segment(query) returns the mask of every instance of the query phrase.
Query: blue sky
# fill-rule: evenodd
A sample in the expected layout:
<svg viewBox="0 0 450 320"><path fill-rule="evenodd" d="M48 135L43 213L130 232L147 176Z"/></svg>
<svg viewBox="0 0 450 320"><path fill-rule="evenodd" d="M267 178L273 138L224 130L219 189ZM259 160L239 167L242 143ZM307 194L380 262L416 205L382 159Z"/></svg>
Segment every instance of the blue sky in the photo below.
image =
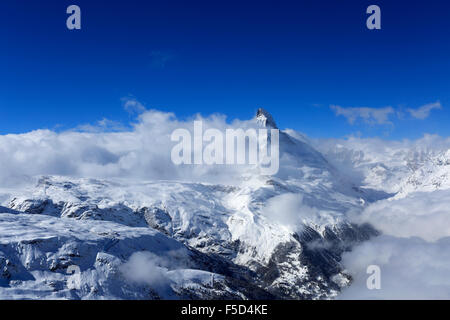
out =
<svg viewBox="0 0 450 320"><path fill-rule="evenodd" d="M342 137L347 135L380 136L391 139L416 138L428 133L450 136L450 4L446 1L241 1L201 1L73 0L43 1L3 0L0 5L0 134L18 133L40 128L63 130L104 119L127 123L135 117L124 109L126 99L136 99L146 107L175 112L181 118L197 113L210 114L214 112L225 113L231 118L251 118L258 107L264 107L272 113L280 126L297 129L313 137ZM82 30L70 31L66 28L66 7L72 4L80 5L82 13ZM382 30L366 29L366 7L372 4L380 5L382 17Z"/></svg>

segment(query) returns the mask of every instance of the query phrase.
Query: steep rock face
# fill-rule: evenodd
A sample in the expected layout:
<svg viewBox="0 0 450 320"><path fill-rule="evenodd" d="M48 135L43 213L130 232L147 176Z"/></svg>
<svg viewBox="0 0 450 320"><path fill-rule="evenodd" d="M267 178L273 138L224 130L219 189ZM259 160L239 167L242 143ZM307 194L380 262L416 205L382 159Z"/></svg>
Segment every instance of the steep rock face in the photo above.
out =
<svg viewBox="0 0 450 320"><path fill-rule="evenodd" d="M159 208L155 207L151 208L144 207L139 210L138 213L143 215L145 220L149 226L164 233L169 236L173 235L172 218L166 210Z"/></svg>
<svg viewBox="0 0 450 320"><path fill-rule="evenodd" d="M325 299L333 297L339 293L343 279L347 285L351 282L351 277L343 272L340 262L342 253L351 250L352 246L378 235L377 231L368 225L361 226L346 223L333 227L326 227L323 232L318 232L314 227L308 226L300 233L294 235L295 241L281 244L275 250L268 264L259 270L263 275L267 290L285 299Z"/></svg>
<svg viewBox="0 0 450 320"><path fill-rule="evenodd" d="M257 123L264 127L275 129L279 129L278 128L276 124L275 121L272 116L269 112L262 108L259 108L257 111L255 119L256 119Z"/></svg>

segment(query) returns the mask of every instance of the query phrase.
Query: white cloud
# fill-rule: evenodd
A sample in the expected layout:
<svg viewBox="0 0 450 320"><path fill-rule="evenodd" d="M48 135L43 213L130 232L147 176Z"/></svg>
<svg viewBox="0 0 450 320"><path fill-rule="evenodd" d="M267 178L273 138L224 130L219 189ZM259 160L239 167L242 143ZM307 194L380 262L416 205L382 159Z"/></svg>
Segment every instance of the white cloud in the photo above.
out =
<svg viewBox="0 0 450 320"><path fill-rule="evenodd" d="M102 120L98 121L95 125L89 124L81 125L76 128L78 130L86 132L90 132L95 133L93 132L101 133L99 132L118 131L125 131L126 127L120 122L111 120L104 118Z"/></svg>
<svg viewBox="0 0 450 320"><path fill-rule="evenodd" d="M376 124L380 124L384 125L393 123L389 119L390 115L396 113L392 107L379 108L357 107L344 108L340 106L335 105L331 105L330 108L334 111L337 116L343 116L347 119L350 124L354 124L358 120L360 119L364 122L372 125Z"/></svg>
<svg viewBox="0 0 450 320"><path fill-rule="evenodd" d="M378 108L360 107L350 107L346 108L336 105L331 105L330 108L334 111L336 115L345 117L349 123L353 125L360 120L371 125L392 125L392 122L389 117L394 116L399 119L403 119L404 118L402 110L396 110L391 107ZM435 102L424 105L416 109L407 109L411 116L417 119L423 120L429 117L431 111L435 109L442 109L442 106L440 102Z"/></svg>
<svg viewBox="0 0 450 320"><path fill-rule="evenodd" d="M340 299L450 299L450 216L448 206L450 199L450 190L427 193L416 193L401 199L380 201L371 205L360 215L354 218L355 222L369 222L384 234L383 235L363 243L344 255L342 263L353 278L353 284L342 292ZM378 265L381 270L381 290L369 290L365 284L369 276L366 272L368 265Z"/></svg>
<svg viewBox="0 0 450 320"><path fill-rule="evenodd" d="M427 241L436 241L447 236L450 237L450 211L449 207L450 199L450 191L446 190L440 190L433 192L421 192L413 193L404 198L393 200L390 199L376 202L365 209L363 213L356 218L359 221L368 222L373 225L376 229L381 230L384 234L399 237L419 237Z"/></svg>
<svg viewBox="0 0 450 320"><path fill-rule="evenodd" d="M434 102L436 103L432 103L424 105L416 109L407 109L407 110L411 115L413 117L417 119L423 120L429 117L431 111L435 109L442 109L442 106L440 102Z"/></svg>
<svg viewBox="0 0 450 320"><path fill-rule="evenodd" d="M146 111L146 109L144 105L140 102L134 98L130 98L128 97L126 98L122 98L123 104L124 109L129 112L132 113L141 113Z"/></svg>
<svg viewBox="0 0 450 320"><path fill-rule="evenodd" d="M166 296L171 290L170 286L171 282L169 271L173 270L182 269L190 266L191 261L187 252L182 249L176 250L169 251L164 255L158 255L152 252L146 251L137 252L132 254L128 261L120 266L120 270L122 274L128 281L141 284L146 284L150 286L162 296Z"/></svg>
<svg viewBox="0 0 450 320"><path fill-rule="evenodd" d="M30 177L41 175L58 175L80 177L107 178L126 178L147 180L158 179L228 183L232 184L237 181L236 176L250 169L248 166L240 166L224 165L216 166L174 165L171 160L171 149L176 143L171 141L170 136L175 129L184 128L192 132L193 128L193 118L182 121L177 120L174 114L150 110L140 114L137 121L133 123L126 129L119 131L106 127L111 124L104 121L92 126L77 127L76 130L58 133L50 130L37 130L22 134L0 135L0 183L9 185L25 181L30 181ZM216 128L224 132L226 128L245 128L257 125L251 121L236 121L228 124L224 115L214 115L207 117L198 116L194 118L203 121L204 131L208 128Z"/></svg>
<svg viewBox="0 0 450 320"><path fill-rule="evenodd" d="M168 269L160 265L159 261L160 257L150 252L135 252L130 258L127 262L121 265L120 269L125 278L132 282L143 283L156 287L169 286L169 280L167 276Z"/></svg>
<svg viewBox="0 0 450 320"><path fill-rule="evenodd" d="M403 238L388 236L381 236L357 246L353 251L343 255L342 264L346 266L353 279L353 283L340 294L339 299L450 299L450 237L443 238L435 242L428 242L420 238ZM381 272L381 290L369 290L365 284L369 276L366 272L368 265L379 265Z"/></svg>
<svg viewBox="0 0 450 320"><path fill-rule="evenodd" d="M299 194L288 193L286 194L278 195L268 200L265 206L262 210L262 214L271 221L279 224L287 228L292 232L300 232L300 227L305 220L312 220L318 218L319 214L318 210L303 204L303 197Z"/></svg>
<svg viewBox="0 0 450 320"><path fill-rule="evenodd" d="M353 277L352 285L345 289L338 298L345 299L450 299L450 285L449 281L450 267L450 210L448 205L450 201L450 189L425 193L413 193L404 198L378 201L370 205L362 212L349 215L354 223L369 223L381 232L382 236L374 238L361 244L343 256L342 264ZM371 168L377 168L375 178L375 186L385 188L391 191L398 190L399 181L409 174L408 164L420 163L429 159L430 155L435 155L450 149L450 138L427 134L417 140L388 141L377 138L364 138L351 137L344 139L315 140L317 146L340 171L348 174L361 183L367 182ZM369 276L366 272L368 265L378 265L381 269L381 290L369 290L365 284Z"/></svg>

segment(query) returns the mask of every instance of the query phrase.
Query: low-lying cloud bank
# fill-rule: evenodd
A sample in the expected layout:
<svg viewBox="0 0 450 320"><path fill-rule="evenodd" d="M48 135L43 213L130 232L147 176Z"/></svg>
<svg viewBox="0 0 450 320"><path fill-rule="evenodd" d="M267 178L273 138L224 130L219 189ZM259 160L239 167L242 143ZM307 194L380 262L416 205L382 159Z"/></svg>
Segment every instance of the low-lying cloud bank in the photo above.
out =
<svg viewBox="0 0 450 320"><path fill-rule="evenodd" d="M184 128L192 132L194 120L202 120L204 129L213 128L225 131L226 128L244 128L255 127L256 123L252 121L235 121L228 123L224 115L212 115L208 117L195 116L185 121L178 120L174 114L151 110L140 114L136 122L132 124L131 130L110 131L101 126L83 126L75 130L58 133L50 130L38 130L23 134L0 135L0 185L12 185L29 180L32 176L43 175L57 175L83 177L104 178L156 179L225 182L232 183L234 176L249 169L241 166L192 166L174 165L171 160L171 149L177 143L171 141L171 134L175 129Z"/></svg>
<svg viewBox="0 0 450 320"><path fill-rule="evenodd" d="M174 165L170 158L172 147L177 144L170 139L173 130L182 128L193 132L193 120L202 120L204 129L215 128L225 132L226 128L236 129L256 128L256 123L252 120L227 122L226 115L215 114L205 117L198 115L186 120L180 120L172 113L149 110L141 112L130 128L103 120L96 125L79 126L76 130L57 132L49 130L37 130L22 134L0 135L0 185L7 186L29 181L32 176L45 175L58 175L80 177L107 178L112 177L149 180L154 179L180 180L227 183L232 184L236 177L250 170L245 166L230 166ZM414 150L427 150L431 148L441 149L450 146L450 140L430 135L416 141L385 141L381 139L367 139L351 138L344 140L314 140L313 145L328 156L334 165L357 181L361 173L353 170L355 154L360 152L365 161L384 161L383 154L391 157L394 152L405 153ZM348 153L334 152L337 146ZM290 130L289 133L296 135L295 131Z"/></svg>
<svg viewBox="0 0 450 320"><path fill-rule="evenodd" d="M351 252L344 254L342 262L352 276L354 280L351 286L342 292L340 299L450 299L450 216L448 208L450 201L450 190L427 193L418 192L401 199L380 201L371 205L359 216L355 218L355 222L369 222L384 234L358 246ZM369 276L366 272L368 265L378 265L381 270L381 289L368 290L366 283Z"/></svg>
<svg viewBox="0 0 450 320"><path fill-rule="evenodd" d="M343 290L340 299L450 299L450 237L443 238L435 242L428 242L420 238L406 238L387 236L380 237L364 243L343 256L343 263L350 272L354 280L351 286ZM369 290L366 285L367 278L371 275L365 273L368 265L376 265L380 267L381 273L381 289Z"/></svg>
<svg viewBox="0 0 450 320"><path fill-rule="evenodd" d="M406 238L413 237L420 237L426 241L433 242L445 237L450 236L450 213L449 209L450 197L450 191L446 190L440 190L432 192L417 192L401 199L390 199L376 202L368 207L357 219L360 221L368 222L387 235Z"/></svg>

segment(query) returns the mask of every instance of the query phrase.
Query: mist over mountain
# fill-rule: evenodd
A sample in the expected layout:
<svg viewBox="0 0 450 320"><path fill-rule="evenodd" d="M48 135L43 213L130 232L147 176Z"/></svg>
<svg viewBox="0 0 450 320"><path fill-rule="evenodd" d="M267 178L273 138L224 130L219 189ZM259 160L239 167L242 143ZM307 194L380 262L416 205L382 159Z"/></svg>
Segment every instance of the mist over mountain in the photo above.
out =
<svg viewBox="0 0 450 320"><path fill-rule="evenodd" d="M428 135L416 141L387 141L380 139L312 139L292 130L280 130L280 170L273 176L262 175L253 165L174 165L169 157L174 143L169 139L173 130L183 128L193 132L193 120L201 120L205 128L225 129L279 128L270 112L260 108L253 119L228 121L224 115L196 116L182 122L173 114L150 110L139 115L131 130L105 130L99 126L60 132L38 130L22 134L0 136L0 298L137 299L323 299L346 298L450 298L450 286L448 282L450 222L446 206L450 181L449 139ZM382 290L368 290L366 285L368 265L379 265L382 272ZM77 266L80 272L72 275L66 272L72 266ZM414 252L422 256L414 260Z"/></svg>

